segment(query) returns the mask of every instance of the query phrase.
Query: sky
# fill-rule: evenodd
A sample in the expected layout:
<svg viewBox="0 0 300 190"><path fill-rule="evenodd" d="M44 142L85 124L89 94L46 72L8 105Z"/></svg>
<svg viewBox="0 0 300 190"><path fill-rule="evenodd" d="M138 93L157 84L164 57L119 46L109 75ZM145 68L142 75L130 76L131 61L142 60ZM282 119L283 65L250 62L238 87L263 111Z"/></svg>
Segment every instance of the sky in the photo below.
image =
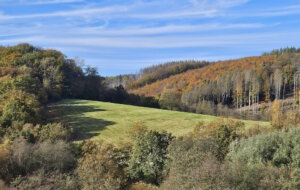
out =
<svg viewBox="0 0 300 190"><path fill-rule="evenodd" d="M111 76L121 74L136 73L143 67L175 60L204 60L213 61L231 59L247 56L261 55L263 52L278 48L290 46L300 47L300 0L125 0L9 0L0 0L0 45L9 46L25 42L46 49L56 49L61 51L69 58L73 58L84 61L86 65L97 67L100 74L104 76Z"/></svg>

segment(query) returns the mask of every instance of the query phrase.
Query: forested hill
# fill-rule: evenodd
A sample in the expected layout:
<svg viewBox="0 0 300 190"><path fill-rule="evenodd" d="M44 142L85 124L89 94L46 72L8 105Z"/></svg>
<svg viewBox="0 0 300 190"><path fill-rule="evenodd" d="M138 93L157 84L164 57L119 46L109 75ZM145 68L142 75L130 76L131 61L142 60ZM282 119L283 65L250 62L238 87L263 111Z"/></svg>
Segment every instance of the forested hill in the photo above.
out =
<svg viewBox="0 0 300 190"><path fill-rule="evenodd" d="M189 70L191 70L201 68L209 64L209 62L205 61L197 61L191 60L189 61L177 61L169 62L162 64L155 65L151 66L141 69L139 73L137 74L132 74L122 75L111 77L106 77L105 81L107 85L107 86L114 87L121 85L127 88L128 89L136 89L155 82L159 80L162 80L171 76L185 72Z"/></svg>
<svg viewBox="0 0 300 190"><path fill-rule="evenodd" d="M234 108L238 108L253 105L260 102L269 102L275 99L284 99L288 96L295 98L295 103L298 103L299 95L297 92L299 90L300 68L300 54L296 48L286 48L288 49L275 50L270 53L265 53L261 56L249 57L233 60L221 61L209 64L197 69L190 70L177 74L173 75L138 88L129 88L130 93L155 97L163 102L168 99L166 108L173 109L183 109L182 107L196 109L199 104L207 103L216 105L219 104ZM139 81L143 81L142 77Z"/></svg>

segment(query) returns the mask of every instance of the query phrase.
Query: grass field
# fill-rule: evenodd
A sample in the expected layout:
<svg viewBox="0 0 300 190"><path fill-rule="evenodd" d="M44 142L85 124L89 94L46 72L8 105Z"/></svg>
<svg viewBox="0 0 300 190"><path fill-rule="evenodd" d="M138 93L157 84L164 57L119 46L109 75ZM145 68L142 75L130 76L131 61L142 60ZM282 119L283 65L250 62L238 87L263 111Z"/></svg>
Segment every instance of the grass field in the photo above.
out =
<svg viewBox="0 0 300 190"><path fill-rule="evenodd" d="M129 140L128 131L133 124L137 122L144 122L148 129L159 130L166 130L176 136L182 135L192 131L197 121L210 122L219 118L214 116L196 114L190 113L164 110L126 105L103 102L82 100L64 100L49 106L49 116L53 121L62 119L77 131L81 131L78 140L82 140L91 138L95 140L101 139L107 142L116 144L130 141ZM244 121L247 128L258 124L261 125L269 125L269 122L251 121Z"/></svg>

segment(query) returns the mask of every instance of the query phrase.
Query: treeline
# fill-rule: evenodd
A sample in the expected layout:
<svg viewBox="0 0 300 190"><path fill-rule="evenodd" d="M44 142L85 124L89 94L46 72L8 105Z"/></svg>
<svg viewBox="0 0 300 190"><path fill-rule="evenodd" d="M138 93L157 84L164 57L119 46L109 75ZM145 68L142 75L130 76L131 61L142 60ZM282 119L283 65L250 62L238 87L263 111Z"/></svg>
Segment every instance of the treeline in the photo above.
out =
<svg viewBox="0 0 300 190"><path fill-rule="evenodd" d="M134 81L133 81L125 86L129 89L134 89L142 87L148 84L150 84L156 81L164 79L169 77L173 75L179 74L185 72L189 70L200 68L205 66L209 63L205 61L178 61L176 62L171 62L163 64L156 65L142 69L138 75L138 79Z"/></svg>
<svg viewBox="0 0 300 190"><path fill-rule="evenodd" d="M262 54L265 55L278 55L276 56L284 54L296 53L300 53L300 48L296 49L298 48L292 47L289 47L285 48L275 49L270 52L266 52Z"/></svg>
<svg viewBox="0 0 300 190"><path fill-rule="evenodd" d="M113 88L117 87L122 86L126 88L128 84L129 84L134 81L137 80L138 76L139 75L131 74L127 74L125 75L121 75L110 77L105 77L105 82L106 86L111 87L109 88Z"/></svg>

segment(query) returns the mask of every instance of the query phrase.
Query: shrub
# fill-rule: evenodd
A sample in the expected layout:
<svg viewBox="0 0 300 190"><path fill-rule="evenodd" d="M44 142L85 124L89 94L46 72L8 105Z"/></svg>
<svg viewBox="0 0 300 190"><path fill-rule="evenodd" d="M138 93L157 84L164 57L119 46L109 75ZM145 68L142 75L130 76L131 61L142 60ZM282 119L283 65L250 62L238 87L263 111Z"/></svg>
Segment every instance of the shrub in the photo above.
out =
<svg viewBox="0 0 300 190"><path fill-rule="evenodd" d="M167 158L167 148L169 144L173 138L171 134L164 132L160 133L155 131L148 131L137 139L133 147L132 155L129 164L129 168L128 168L130 176L134 181L144 181L148 183L158 184L162 178L162 173L166 158Z"/></svg>
<svg viewBox="0 0 300 190"><path fill-rule="evenodd" d="M40 141L46 141L48 140L52 142L63 141L67 141L70 139L71 135L71 130L69 129L61 123L53 123L49 124L42 126L40 131L39 134Z"/></svg>
<svg viewBox="0 0 300 190"><path fill-rule="evenodd" d="M55 143L51 143L46 141L41 143L33 144L28 143L24 139L20 138L15 140L12 148L13 152L13 162L16 168L15 171L15 175L25 175L29 173L33 172L39 169L44 169L46 172L58 170L59 171L67 171L73 168L75 163L74 157L72 155L70 146L63 141L59 141Z"/></svg>
<svg viewBox="0 0 300 190"><path fill-rule="evenodd" d="M166 178L163 182L161 186L162 189L170 189L174 190L189 189L200 189L200 187L204 189L203 183L205 182L208 190L212 184L214 184L217 176L210 175L214 172L220 168L219 166L220 164L214 156L212 156L216 154L216 149L217 145L214 141L207 139L194 139L190 137L184 138L182 137L177 139L172 142L169 148L169 158L165 166L164 171Z"/></svg>
<svg viewBox="0 0 300 190"><path fill-rule="evenodd" d="M179 190L184 189L217 189L221 190L226 189L246 190L259 189L297 189L299 175L288 167L283 167L279 168L269 165L248 163L242 160L227 161L221 162L214 156L217 144L215 142L208 139L194 139L190 137L185 138L178 138L177 140L173 141L169 148L170 158L165 168L167 175L160 188L165 189Z"/></svg>
<svg viewBox="0 0 300 190"><path fill-rule="evenodd" d="M84 189L108 189L106 190L123 189L127 184L128 180L127 176L125 172L125 168L127 165L128 154L125 152L118 149L111 145L106 145L102 142L96 142L88 141L83 144L82 148L83 156L79 159L78 174Z"/></svg>
<svg viewBox="0 0 300 190"><path fill-rule="evenodd" d="M13 177L11 159L11 153L9 149L9 144L0 144L0 179L2 179L6 182L7 182Z"/></svg>
<svg viewBox="0 0 300 190"><path fill-rule="evenodd" d="M216 111L216 109L217 109L215 104L213 102L209 101L200 101L197 105L196 109L196 113L202 114L215 115Z"/></svg>
<svg viewBox="0 0 300 190"><path fill-rule="evenodd" d="M133 140L137 140L140 136L144 135L147 131L147 126L142 122L136 122L131 128L129 132L129 135Z"/></svg>
<svg viewBox="0 0 300 190"><path fill-rule="evenodd" d="M294 128L286 132L284 131L279 131L268 134L263 134L259 135L246 139L241 139L243 140L233 142L230 146L230 151L227 156L227 159L234 161L243 160L247 163L252 164L265 164L269 162L273 164L274 166L291 165L295 167L300 167L300 129Z"/></svg>
<svg viewBox="0 0 300 190"><path fill-rule="evenodd" d="M216 148L217 151L215 156L220 160L220 161L224 159L229 150L229 144L234 140L239 137L238 133L240 133L238 130L244 126L244 123L239 121L235 121L230 119L228 120L221 120L212 122L206 125L203 123L197 123L194 129L193 133L193 137L199 139L208 138L213 139L216 143L217 147Z"/></svg>
<svg viewBox="0 0 300 190"><path fill-rule="evenodd" d="M159 104L161 108L171 110L180 110L181 108L181 93L179 91L171 89L164 89L164 90L160 96L159 100Z"/></svg>
<svg viewBox="0 0 300 190"><path fill-rule="evenodd" d="M34 189L53 190L51 189L60 190L77 190L81 189L80 186L77 176L71 173L62 173L58 171L54 171L46 174L44 170L39 170L33 173L33 174L22 177L17 177L12 183L11 181L11 186L18 189L29 190Z"/></svg>

